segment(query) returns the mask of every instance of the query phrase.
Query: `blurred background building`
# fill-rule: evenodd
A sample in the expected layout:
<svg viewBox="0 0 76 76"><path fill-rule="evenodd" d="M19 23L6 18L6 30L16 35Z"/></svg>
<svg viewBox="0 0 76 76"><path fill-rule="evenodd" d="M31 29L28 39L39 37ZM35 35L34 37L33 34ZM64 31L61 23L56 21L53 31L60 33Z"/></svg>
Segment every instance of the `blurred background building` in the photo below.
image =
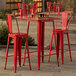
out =
<svg viewBox="0 0 76 76"><path fill-rule="evenodd" d="M64 7L61 7L65 10L70 11L74 11L72 12L76 13L76 7L75 3L76 5L76 0L0 0L0 11L3 10L7 9L8 10L14 10L14 12L17 11L18 7L18 3L26 2L30 4L33 2L34 4L34 2L38 2L38 7L37 11L39 12L46 11L46 2L48 1L52 1L58 3L56 2L63 1L63 5L62 6Z"/></svg>

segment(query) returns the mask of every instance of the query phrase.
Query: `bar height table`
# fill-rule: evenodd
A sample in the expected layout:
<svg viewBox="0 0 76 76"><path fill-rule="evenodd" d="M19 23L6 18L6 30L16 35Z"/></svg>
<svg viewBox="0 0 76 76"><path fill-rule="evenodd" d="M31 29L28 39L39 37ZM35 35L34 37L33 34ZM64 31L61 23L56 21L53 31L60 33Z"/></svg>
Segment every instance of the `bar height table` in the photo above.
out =
<svg viewBox="0 0 76 76"><path fill-rule="evenodd" d="M38 71L40 68L40 53L42 50L42 62L44 62L44 32L45 22L52 22L53 24L54 35L55 41L56 52L57 56L57 62L59 67L59 63L58 58L59 57L58 54L59 49L56 47L59 47L59 45L57 45L56 40L55 29L55 25L54 20L60 19L58 18L51 17L45 18L23 18L25 17L21 18L22 19L29 21L27 22L34 21L32 22L37 22L37 40L38 54ZM29 23L28 24L29 26Z"/></svg>

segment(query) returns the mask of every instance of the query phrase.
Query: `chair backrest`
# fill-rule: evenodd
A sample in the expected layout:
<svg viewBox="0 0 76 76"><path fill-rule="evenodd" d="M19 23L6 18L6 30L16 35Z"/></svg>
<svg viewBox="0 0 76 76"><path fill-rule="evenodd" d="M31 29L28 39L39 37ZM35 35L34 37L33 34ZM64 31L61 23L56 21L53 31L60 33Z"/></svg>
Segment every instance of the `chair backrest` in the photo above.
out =
<svg viewBox="0 0 76 76"><path fill-rule="evenodd" d="M27 8L28 6L28 4L24 3L22 4L23 8L29 9Z"/></svg>
<svg viewBox="0 0 76 76"><path fill-rule="evenodd" d="M67 29L68 30L70 25L71 17L72 19L72 14L68 12L62 12L62 29L65 30ZM67 16L70 14L70 17Z"/></svg>
<svg viewBox="0 0 76 76"><path fill-rule="evenodd" d="M56 9L56 4L51 2L49 3L51 8L52 8L52 12L54 10L55 13Z"/></svg>
<svg viewBox="0 0 76 76"><path fill-rule="evenodd" d="M49 2L45 3L47 4L47 9L49 6Z"/></svg>
<svg viewBox="0 0 76 76"><path fill-rule="evenodd" d="M34 3L34 7L36 10L38 6L38 2Z"/></svg>
<svg viewBox="0 0 76 76"><path fill-rule="evenodd" d="M18 8L20 11L20 3L18 3Z"/></svg>
<svg viewBox="0 0 76 76"><path fill-rule="evenodd" d="M23 3L22 6L23 8L22 9L24 13L24 16L28 16L28 10L29 8L28 7L29 5L25 3Z"/></svg>
<svg viewBox="0 0 76 76"><path fill-rule="evenodd" d="M17 25L17 29L19 34L19 30L17 18L13 15L11 14L6 14L5 17L8 27L9 33L12 34L12 17L14 17L16 21Z"/></svg>
<svg viewBox="0 0 76 76"><path fill-rule="evenodd" d="M35 16L38 5L38 2L34 3L34 5L33 12L32 12Z"/></svg>
<svg viewBox="0 0 76 76"><path fill-rule="evenodd" d="M51 6L55 7L55 3L49 2Z"/></svg>
<svg viewBox="0 0 76 76"><path fill-rule="evenodd" d="M60 11L62 11L62 2L63 1L59 2Z"/></svg>
<svg viewBox="0 0 76 76"><path fill-rule="evenodd" d="M56 12L57 12L59 16L60 14L60 7L58 5L56 8Z"/></svg>
<svg viewBox="0 0 76 76"><path fill-rule="evenodd" d="M59 2L59 6L62 7L62 2Z"/></svg>
<svg viewBox="0 0 76 76"><path fill-rule="evenodd" d="M35 4L34 2L34 7L33 11L36 12L38 6L38 2L36 2Z"/></svg>

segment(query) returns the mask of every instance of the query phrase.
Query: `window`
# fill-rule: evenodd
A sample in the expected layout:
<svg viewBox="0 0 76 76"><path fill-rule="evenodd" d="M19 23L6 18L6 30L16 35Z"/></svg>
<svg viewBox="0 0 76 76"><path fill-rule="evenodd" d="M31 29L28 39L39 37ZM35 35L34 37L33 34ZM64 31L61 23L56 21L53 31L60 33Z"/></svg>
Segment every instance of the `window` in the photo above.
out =
<svg viewBox="0 0 76 76"><path fill-rule="evenodd" d="M22 3L22 0L6 0L6 9L9 10L13 10L14 11L14 15L16 11L17 14L18 8L18 3Z"/></svg>
<svg viewBox="0 0 76 76"><path fill-rule="evenodd" d="M38 7L37 11L40 12L42 12L42 0L32 0L35 2L33 3L38 2Z"/></svg>

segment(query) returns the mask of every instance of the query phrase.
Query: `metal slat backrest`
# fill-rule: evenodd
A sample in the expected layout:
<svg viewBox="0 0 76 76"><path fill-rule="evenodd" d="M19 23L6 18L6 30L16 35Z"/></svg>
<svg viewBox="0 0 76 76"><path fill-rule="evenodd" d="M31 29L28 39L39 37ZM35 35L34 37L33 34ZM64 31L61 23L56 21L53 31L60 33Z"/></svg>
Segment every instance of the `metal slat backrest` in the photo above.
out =
<svg viewBox="0 0 76 76"><path fill-rule="evenodd" d="M13 15L9 14L6 14L5 18L8 26L8 28L10 35L12 32L12 17L14 17L16 21L18 33L19 33L19 30L17 18Z"/></svg>
<svg viewBox="0 0 76 76"><path fill-rule="evenodd" d="M72 16L71 13L68 12L62 12L62 29L66 30L66 29L69 29L69 26L70 26L70 21L71 21ZM68 17L68 14L70 14L70 18ZM69 19L68 19L69 18Z"/></svg>

